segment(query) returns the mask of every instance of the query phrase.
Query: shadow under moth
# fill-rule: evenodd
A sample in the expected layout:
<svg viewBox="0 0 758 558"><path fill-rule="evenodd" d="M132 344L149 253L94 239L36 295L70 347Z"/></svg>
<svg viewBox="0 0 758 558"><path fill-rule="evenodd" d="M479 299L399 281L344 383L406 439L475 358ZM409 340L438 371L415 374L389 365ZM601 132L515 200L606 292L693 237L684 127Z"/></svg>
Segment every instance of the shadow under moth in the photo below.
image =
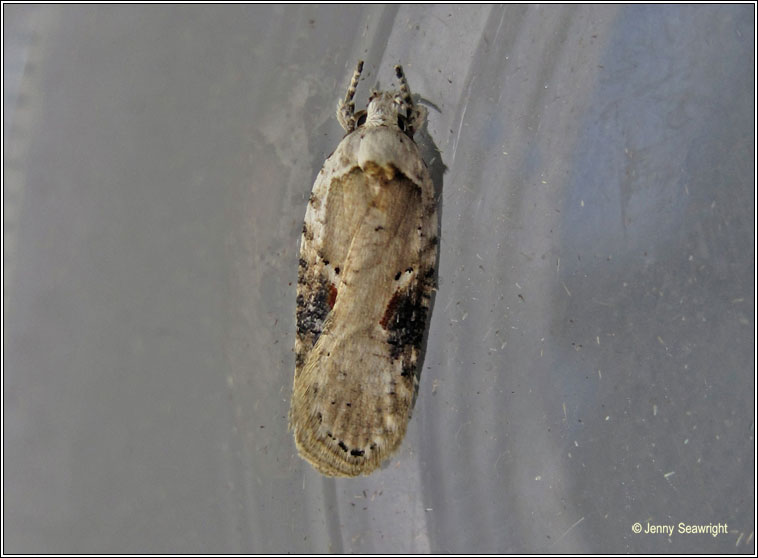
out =
<svg viewBox="0 0 758 558"><path fill-rule="evenodd" d="M370 474L401 445L418 388L420 357L433 292L437 249L437 208L432 180L413 137L426 119L426 109L414 104L401 66L394 67L400 91L372 91L365 111L355 112L354 96L363 66L359 61L345 96L338 105L337 118L347 133L318 174L307 207L301 238L297 292L296 363L289 421L300 456L324 475L348 477Z"/></svg>

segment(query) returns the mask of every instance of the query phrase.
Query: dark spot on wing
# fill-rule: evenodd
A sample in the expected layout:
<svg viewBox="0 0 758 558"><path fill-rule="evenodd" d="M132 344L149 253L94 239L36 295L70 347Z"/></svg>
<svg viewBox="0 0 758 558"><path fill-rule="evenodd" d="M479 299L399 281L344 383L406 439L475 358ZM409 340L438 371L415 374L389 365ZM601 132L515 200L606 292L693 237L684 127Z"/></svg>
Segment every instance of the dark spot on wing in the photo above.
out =
<svg viewBox="0 0 758 558"><path fill-rule="evenodd" d="M308 345L313 346L322 332L324 321L333 307L336 297L336 287L327 280L321 280L317 287L306 295L300 293L297 297L297 308L296 315L298 336Z"/></svg>
<svg viewBox="0 0 758 558"><path fill-rule="evenodd" d="M395 359L401 356L406 352L406 348L420 348L423 338L426 323L427 307L422 302L423 298L419 290L401 293L397 292L390 300L380 324L389 334L387 342L390 346L390 357Z"/></svg>

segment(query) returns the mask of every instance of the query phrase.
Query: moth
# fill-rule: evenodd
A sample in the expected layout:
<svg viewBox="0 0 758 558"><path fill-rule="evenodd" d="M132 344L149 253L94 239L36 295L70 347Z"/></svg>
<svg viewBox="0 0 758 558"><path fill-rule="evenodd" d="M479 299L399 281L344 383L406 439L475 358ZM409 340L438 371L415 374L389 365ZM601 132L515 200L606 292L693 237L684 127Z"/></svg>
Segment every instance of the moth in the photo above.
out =
<svg viewBox="0 0 758 558"><path fill-rule="evenodd" d="M426 119L426 110L414 103L401 66L394 66L400 91L372 91L365 111L355 112L354 97L363 66L359 60L344 98L338 104L337 119L347 133L317 176L308 204L301 236L297 292L296 363L289 421L299 454L323 475L347 477L370 474L399 447L405 434L418 387L422 343L430 313L431 296L434 290L438 240L437 207L432 180L413 137Z"/></svg>

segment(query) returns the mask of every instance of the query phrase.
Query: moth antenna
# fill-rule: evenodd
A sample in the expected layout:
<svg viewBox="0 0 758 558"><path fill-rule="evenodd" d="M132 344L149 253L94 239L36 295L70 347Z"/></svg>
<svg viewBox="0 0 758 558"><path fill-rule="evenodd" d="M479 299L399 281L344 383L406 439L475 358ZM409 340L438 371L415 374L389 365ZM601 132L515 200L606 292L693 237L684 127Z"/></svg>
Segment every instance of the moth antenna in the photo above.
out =
<svg viewBox="0 0 758 558"><path fill-rule="evenodd" d="M427 113L425 108L421 106L416 106L413 101L408 83L402 68L399 64L394 67L396 75L400 82L400 94L402 102L406 109L407 119L407 127L405 131L408 136L412 138L417 130L422 126L426 118Z"/></svg>
<svg viewBox="0 0 758 558"><path fill-rule="evenodd" d="M345 103L350 104L354 109L354 100L353 100L361 73L362 73L364 61L359 59L346 94Z"/></svg>
<svg viewBox="0 0 758 558"><path fill-rule="evenodd" d="M410 89L407 80L403 71L402 66L398 65L394 67L397 78L400 80L400 91L403 101L411 110L414 105L411 95Z"/></svg>
<svg viewBox="0 0 758 558"><path fill-rule="evenodd" d="M359 80L364 64L363 60L359 60L352 77L344 99L340 101L338 105L337 116L339 122L346 132L351 133L355 128L356 121L355 118L355 107L354 98Z"/></svg>

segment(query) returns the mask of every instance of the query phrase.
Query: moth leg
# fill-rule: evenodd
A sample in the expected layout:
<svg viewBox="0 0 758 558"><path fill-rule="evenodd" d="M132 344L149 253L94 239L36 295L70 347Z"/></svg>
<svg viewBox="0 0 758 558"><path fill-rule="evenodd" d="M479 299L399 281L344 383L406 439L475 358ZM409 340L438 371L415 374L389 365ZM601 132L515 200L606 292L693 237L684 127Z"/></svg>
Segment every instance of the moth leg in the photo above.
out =
<svg viewBox="0 0 758 558"><path fill-rule="evenodd" d="M359 60L356 68L354 72L344 100L340 100L337 110L337 118L340 124L347 133L352 132L355 128L356 121L355 116L355 108L354 97L358 83L363 67L363 60Z"/></svg>
<svg viewBox="0 0 758 558"><path fill-rule="evenodd" d="M425 107L415 105L413 101L408 83L401 65L396 65L394 69L397 77L400 81L400 90L401 100L406 109L407 119L407 133L412 138L415 132L422 126L426 119L427 111Z"/></svg>

